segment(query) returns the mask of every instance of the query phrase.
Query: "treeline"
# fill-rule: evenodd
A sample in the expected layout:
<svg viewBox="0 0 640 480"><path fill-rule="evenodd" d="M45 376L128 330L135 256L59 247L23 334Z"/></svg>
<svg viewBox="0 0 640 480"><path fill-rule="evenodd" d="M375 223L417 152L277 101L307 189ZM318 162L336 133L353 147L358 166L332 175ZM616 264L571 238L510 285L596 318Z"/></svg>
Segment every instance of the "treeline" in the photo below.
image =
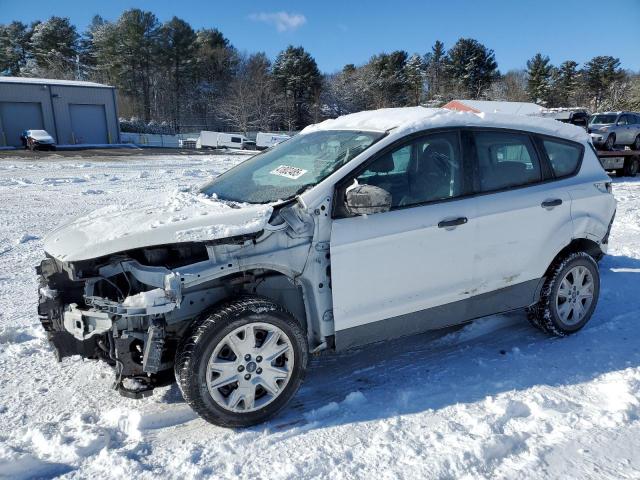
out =
<svg viewBox="0 0 640 480"><path fill-rule="evenodd" d="M304 48L290 46L271 60L263 53L239 52L220 31L214 28L195 30L186 22L176 17L162 24L152 12L130 9L112 22L96 16L85 32L81 32L66 18L56 17L26 25L18 21L0 26L0 73L4 75L88 80L117 86L120 116L129 119L122 124L124 129L157 131L164 133L204 129L263 130L295 130L322 119L367 109L412 105L438 106L453 98L523 101L533 101L548 107L582 106L593 110L616 109L640 109L640 76L636 73L621 70L619 59L609 56L598 56L581 66L571 59L556 67L541 53L526 62L526 69L500 73L493 51L474 39L461 38L448 49L438 40L425 54L397 51L375 55L364 65L347 64L339 73L322 74L314 59Z"/></svg>

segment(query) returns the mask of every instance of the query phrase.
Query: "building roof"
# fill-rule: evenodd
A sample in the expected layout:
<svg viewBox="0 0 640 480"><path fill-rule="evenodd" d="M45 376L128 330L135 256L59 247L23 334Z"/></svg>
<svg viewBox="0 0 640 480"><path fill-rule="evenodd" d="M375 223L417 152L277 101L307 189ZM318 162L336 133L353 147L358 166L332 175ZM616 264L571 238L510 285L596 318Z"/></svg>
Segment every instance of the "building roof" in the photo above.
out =
<svg viewBox="0 0 640 480"><path fill-rule="evenodd" d="M113 87L99 83L83 81L71 80L45 79L41 78L18 77L0 76L0 83L23 84L36 84L45 85L68 86L90 87L97 88L113 88Z"/></svg>
<svg viewBox="0 0 640 480"><path fill-rule="evenodd" d="M523 102L495 101L471 100L463 100L453 100L442 107L453 110L469 111L477 113L501 113L517 115L532 115L539 114L543 108L535 103Z"/></svg>
<svg viewBox="0 0 640 480"><path fill-rule="evenodd" d="M404 135L412 132L435 128L467 126L489 127L522 129L528 131L581 141L587 141L588 137L585 130L576 126L562 123L552 119L532 116L514 115L498 113L479 113L468 111L459 111L441 108L407 107L403 108L391 108L360 112L324 121L307 127L300 133L305 134L317 131L336 130L377 131Z"/></svg>

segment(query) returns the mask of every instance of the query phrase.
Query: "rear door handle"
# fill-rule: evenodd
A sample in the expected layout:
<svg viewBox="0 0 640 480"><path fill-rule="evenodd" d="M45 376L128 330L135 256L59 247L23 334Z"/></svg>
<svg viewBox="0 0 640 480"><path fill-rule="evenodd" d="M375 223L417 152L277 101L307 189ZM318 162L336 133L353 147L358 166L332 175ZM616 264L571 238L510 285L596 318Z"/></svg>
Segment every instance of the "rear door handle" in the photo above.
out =
<svg viewBox="0 0 640 480"><path fill-rule="evenodd" d="M541 205L543 208L547 208L554 207L561 205L563 203L562 199L554 199L550 200L542 201Z"/></svg>
<svg viewBox="0 0 640 480"><path fill-rule="evenodd" d="M467 223L468 221L467 217L459 217L459 218L448 220L444 220L439 222L438 224L438 228L445 228L457 226L462 225Z"/></svg>

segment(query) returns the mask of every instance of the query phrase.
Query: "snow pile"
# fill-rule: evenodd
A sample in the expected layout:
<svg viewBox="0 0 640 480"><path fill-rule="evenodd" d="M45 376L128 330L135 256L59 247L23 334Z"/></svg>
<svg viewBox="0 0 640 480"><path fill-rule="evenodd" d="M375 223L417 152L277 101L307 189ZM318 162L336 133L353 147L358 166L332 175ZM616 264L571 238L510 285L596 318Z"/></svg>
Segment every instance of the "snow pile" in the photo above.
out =
<svg viewBox="0 0 640 480"><path fill-rule="evenodd" d="M85 183L41 184L44 177L72 177L77 169L68 162L0 161L0 326L0 478L222 478L247 479L350 478L531 479L564 478L607 479L638 478L640 470L640 299L640 179L613 179L613 189L619 203L610 241L610 253L600 264L602 280L600 300L593 319L579 334L561 339L550 338L529 326L523 313L491 317L455 330L422 335L336 355L327 353L313 358L304 384L288 408L269 423L242 431L217 428L199 419L184 402L176 385L157 389L153 396L137 401L124 398L111 389L115 374L106 364L70 357L57 364L37 318L37 284L33 269L43 256L43 236L59 222L111 204L152 203L174 189L191 189L203 180L182 173L198 169L219 172L241 160L241 156L173 156L137 157L128 161L93 160ZM20 176L32 183L4 186L3 181ZM23 243L15 242L26 232L39 238ZM88 188L105 191L104 195L82 195ZM142 171L150 172L144 182L138 178ZM162 201L161 208L171 210L171 202ZM176 200L175 208L193 200ZM167 214L181 216L184 208Z"/></svg>

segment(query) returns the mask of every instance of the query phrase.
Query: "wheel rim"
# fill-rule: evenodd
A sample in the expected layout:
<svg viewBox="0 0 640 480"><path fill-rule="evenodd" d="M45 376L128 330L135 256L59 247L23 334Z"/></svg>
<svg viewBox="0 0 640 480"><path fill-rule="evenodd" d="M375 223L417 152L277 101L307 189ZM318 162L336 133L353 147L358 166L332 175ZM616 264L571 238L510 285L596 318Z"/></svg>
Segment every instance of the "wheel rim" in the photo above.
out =
<svg viewBox="0 0 640 480"><path fill-rule="evenodd" d="M291 377L294 365L294 352L292 343L288 336L277 326L268 323L254 322L237 328L223 338L215 348L208 362L206 376L208 390L214 401L225 410L238 413L247 413L264 407L275 400L285 388Z"/></svg>
<svg viewBox="0 0 640 480"><path fill-rule="evenodd" d="M574 267L567 272L560 283L556 298L556 308L558 315L564 324L568 326L573 326L583 321L593 301L594 293L594 280L590 271L586 267L578 265Z"/></svg>

